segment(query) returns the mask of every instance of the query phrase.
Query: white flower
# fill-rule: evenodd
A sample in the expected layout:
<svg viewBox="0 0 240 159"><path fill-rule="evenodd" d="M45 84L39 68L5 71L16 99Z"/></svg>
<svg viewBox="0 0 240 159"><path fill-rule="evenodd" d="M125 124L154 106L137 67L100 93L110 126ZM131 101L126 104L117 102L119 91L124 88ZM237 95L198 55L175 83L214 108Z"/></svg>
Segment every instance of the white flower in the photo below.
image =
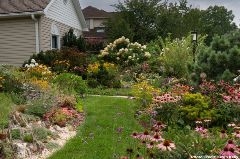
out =
<svg viewBox="0 0 240 159"><path fill-rule="evenodd" d="M33 68L35 65L33 64L29 64L31 65L29 66Z"/></svg>
<svg viewBox="0 0 240 159"><path fill-rule="evenodd" d="M42 65L38 66L41 68L42 68Z"/></svg>
<svg viewBox="0 0 240 159"><path fill-rule="evenodd" d="M136 59L139 60L139 58Z"/></svg>
<svg viewBox="0 0 240 159"><path fill-rule="evenodd" d="M239 76L238 76L232 80L234 81L235 83L237 81Z"/></svg>
<svg viewBox="0 0 240 159"><path fill-rule="evenodd" d="M126 54L128 51L128 49L126 47L125 50Z"/></svg>
<svg viewBox="0 0 240 159"><path fill-rule="evenodd" d="M135 58L135 53L133 53L133 58Z"/></svg>
<svg viewBox="0 0 240 159"><path fill-rule="evenodd" d="M31 67L27 64L25 64L25 67Z"/></svg>
<svg viewBox="0 0 240 159"><path fill-rule="evenodd" d="M35 63L35 66L38 66L38 63Z"/></svg>
<svg viewBox="0 0 240 159"><path fill-rule="evenodd" d="M36 62L34 58L33 60L32 58L31 63L35 63Z"/></svg>
<svg viewBox="0 0 240 159"><path fill-rule="evenodd" d="M51 73L51 71L47 71L50 73Z"/></svg>
<svg viewBox="0 0 240 159"><path fill-rule="evenodd" d="M132 57L133 56L128 56L128 59L131 59Z"/></svg>
<svg viewBox="0 0 240 159"><path fill-rule="evenodd" d="M42 75L46 74L46 72L42 72Z"/></svg>

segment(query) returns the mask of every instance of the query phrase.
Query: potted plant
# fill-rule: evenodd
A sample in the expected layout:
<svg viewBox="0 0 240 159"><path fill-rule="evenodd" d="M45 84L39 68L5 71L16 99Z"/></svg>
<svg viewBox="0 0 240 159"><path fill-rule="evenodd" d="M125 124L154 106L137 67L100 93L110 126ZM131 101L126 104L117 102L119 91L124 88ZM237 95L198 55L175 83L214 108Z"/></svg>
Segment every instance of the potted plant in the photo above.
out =
<svg viewBox="0 0 240 159"><path fill-rule="evenodd" d="M59 126L61 127L65 127L66 123L66 121L68 116L69 115L65 114L65 112L61 110L56 114L54 115L54 119Z"/></svg>
<svg viewBox="0 0 240 159"><path fill-rule="evenodd" d="M50 124L46 124L45 128L46 127L48 129L50 129Z"/></svg>
<svg viewBox="0 0 240 159"><path fill-rule="evenodd" d="M40 118L38 116L36 119L36 122L40 121Z"/></svg>
<svg viewBox="0 0 240 159"><path fill-rule="evenodd" d="M2 132L0 134L0 138L1 140L5 140L6 138L7 133L2 130L4 130L4 126L1 126Z"/></svg>

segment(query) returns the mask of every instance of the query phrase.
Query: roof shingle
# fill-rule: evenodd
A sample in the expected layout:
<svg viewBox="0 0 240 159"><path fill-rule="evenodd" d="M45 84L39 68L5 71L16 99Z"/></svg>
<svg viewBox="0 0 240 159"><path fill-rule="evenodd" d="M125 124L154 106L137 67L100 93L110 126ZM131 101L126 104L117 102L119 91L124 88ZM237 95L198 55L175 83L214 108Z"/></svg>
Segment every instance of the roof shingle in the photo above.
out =
<svg viewBox="0 0 240 159"><path fill-rule="evenodd" d="M96 18L108 17L112 17L114 14L114 12L107 12L103 10L100 10L94 7L90 6L87 7L82 10L82 11L84 15L85 19L91 18L95 18L98 17Z"/></svg>
<svg viewBox="0 0 240 159"><path fill-rule="evenodd" d="M52 0L0 0L0 14L18 13L24 12L28 12L43 11L50 2Z"/></svg>

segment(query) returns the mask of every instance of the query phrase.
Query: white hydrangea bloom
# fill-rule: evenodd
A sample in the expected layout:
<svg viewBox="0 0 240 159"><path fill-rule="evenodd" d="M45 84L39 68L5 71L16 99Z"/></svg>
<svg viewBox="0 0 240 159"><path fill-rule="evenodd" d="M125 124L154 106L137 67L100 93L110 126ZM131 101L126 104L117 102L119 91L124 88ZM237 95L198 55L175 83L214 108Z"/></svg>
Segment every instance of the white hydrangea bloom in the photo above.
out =
<svg viewBox="0 0 240 159"><path fill-rule="evenodd" d="M31 63L35 63L36 62L34 58L33 60L32 58Z"/></svg>

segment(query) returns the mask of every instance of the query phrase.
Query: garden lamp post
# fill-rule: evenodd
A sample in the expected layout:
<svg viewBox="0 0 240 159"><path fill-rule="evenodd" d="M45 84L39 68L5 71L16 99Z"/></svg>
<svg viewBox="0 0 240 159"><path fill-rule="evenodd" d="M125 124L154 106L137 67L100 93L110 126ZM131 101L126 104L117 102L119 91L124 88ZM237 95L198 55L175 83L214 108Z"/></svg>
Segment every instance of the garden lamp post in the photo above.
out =
<svg viewBox="0 0 240 159"><path fill-rule="evenodd" d="M192 35L193 33L193 40L194 44L193 49L193 61L195 64L195 53L197 40L197 30L196 32L194 28L194 31L191 32Z"/></svg>

